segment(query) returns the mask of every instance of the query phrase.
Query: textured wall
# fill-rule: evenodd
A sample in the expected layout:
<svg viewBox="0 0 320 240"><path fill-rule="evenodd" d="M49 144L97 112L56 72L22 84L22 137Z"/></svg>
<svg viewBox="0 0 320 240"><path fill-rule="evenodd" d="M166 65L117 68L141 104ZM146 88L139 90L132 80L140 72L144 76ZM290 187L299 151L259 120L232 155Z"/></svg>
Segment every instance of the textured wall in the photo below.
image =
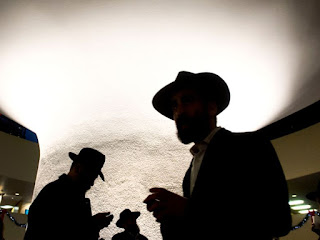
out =
<svg viewBox="0 0 320 240"><path fill-rule="evenodd" d="M119 217L119 213L126 208L141 212L138 222L142 233L150 239L161 239L159 228L152 215L147 211L143 201L149 193L148 189L155 186L165 187L177 193L181 193L181 183L185 172L190 162L191 156L188 150L189 147L181 144L177 139L175 135L174 123L169 121L167 130L155 134L155 130L160 130L144 123L139 125L142 127L129 128L127 123L116 121L119 124L109 120L104 121L92 121L75 125L69 132L61 134L61 138L56 140L56 142L42 152L35 188L35 196L42 188L47 183L54 180L61 174L68 171L72 160L68 159L68 151L78 153L82 147L92 147L98 149L106 155L106 162L102 170L106 179L106 183L97 178L95 184L87 194L91 200L93 213L104 211L110 211L115 217L109 227L101 231L101 237L108 239L121 230L115 224ZM69 210L67 205L65 211Z"/></svg>

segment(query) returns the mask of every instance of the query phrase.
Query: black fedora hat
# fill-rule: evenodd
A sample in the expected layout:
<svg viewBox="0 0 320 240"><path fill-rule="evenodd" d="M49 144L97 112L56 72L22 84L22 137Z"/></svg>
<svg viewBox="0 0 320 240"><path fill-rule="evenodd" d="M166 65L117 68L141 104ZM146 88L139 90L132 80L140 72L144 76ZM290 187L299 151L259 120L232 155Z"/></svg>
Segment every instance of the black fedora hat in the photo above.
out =
<svg viewBox="0 0 320 240"><path fill-rule="evenodd" d="M94 149L90 148L82 148L78 155L74 153L70 152L69 153L69 157L75 162L83 163L89 167L94 169L97 170L99 175L103 181L105 181L104 176L101 171L102 166L103 167L105 160L105 155L98 151Z"/></svg>
<svg viewBox="0 0 320 240"><path fill-rule="evenodd" d="M157 92L152 101L154 108L163 115L173 120L173 115L171 103L171 98L176 92L180 90L189 88L197 90L202 96L215 101L217 105L218 109L218 114L222 112L229 104L230 100L230 92L228 87L224 80L219 76L213 73L205 72L196 74L191 72L181 71L174 82L172 82L161 89Z"/></svg>
<svg viewBox="0 0 320 240"><path fill-rule="evenodd" d="M136 219L140 216L140 212L132 212L128 209L123 210L120 214L120 217L118 221L116 222L116 226L120 228L123 228L124 224L124 222L126 222L130 217L134 217Z"/></svg>
<svg viewBox="0 0 320 240"><path fill-rule="evenodd" d="M316 201L317 201L317 198L320 198L320 180L319 183L318 183L316 191L308 193L306 196L309 200Z"/></svg>

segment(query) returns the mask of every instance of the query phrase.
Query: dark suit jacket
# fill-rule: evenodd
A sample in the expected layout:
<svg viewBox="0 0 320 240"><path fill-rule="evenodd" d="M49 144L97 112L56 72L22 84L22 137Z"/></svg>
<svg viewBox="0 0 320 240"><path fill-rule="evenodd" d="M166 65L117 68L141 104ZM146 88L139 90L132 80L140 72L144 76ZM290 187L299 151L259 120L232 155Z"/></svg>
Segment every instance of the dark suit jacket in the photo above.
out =
<svg viewBox="0 0 320 240"><path fill-rule="evenodd" d="M216 238L231 239L272 239L272 237L286 235L291 229L291 216L288 201L288 191L286 181L276 153L270 142L265 140L256 133L233 133L224 129L220 129L210 142L203 159L192 195L190 193L190 179L191 165L186 173L183 183L184 196L189 198L189 205L186 214L183 219L169 219L163 222L161 228L164 239L212 239Z"/></svg>
<svg viewBox="0 0 320 240"><path fill-rule="evenodd" d="M99 236L99 231L92 221L92 217L90 201L88 198L85 198L84 194L79 194L74 185L67 175L63 174L59 179L46 185L41 191L30 207L28 218L28 227L25 236L25 240L76 240L97 240Z"/></svg>

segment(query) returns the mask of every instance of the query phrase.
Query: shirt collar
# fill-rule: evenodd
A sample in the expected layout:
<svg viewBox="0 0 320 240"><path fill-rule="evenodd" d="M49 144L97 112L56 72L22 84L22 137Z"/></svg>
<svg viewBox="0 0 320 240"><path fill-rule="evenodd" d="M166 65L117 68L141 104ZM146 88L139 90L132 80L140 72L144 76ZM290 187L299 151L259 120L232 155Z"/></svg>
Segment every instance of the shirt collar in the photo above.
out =
<svg viewBox="0 0 320 240"><path fill-rule="evenodd" d="M214 136L221 128L222 127L216 127L204 140L199 143L193 145L190 150L191 154L194 156L200 152L205 151L207 147L210 142Z"/></svg>
<svg viewBox="0 0 320 240"><path fill-rule="evenodd" d="M209 144L212 139L217 132L222 128L220 127L216 127L204 140L205 143L208 144Z"/></svg>

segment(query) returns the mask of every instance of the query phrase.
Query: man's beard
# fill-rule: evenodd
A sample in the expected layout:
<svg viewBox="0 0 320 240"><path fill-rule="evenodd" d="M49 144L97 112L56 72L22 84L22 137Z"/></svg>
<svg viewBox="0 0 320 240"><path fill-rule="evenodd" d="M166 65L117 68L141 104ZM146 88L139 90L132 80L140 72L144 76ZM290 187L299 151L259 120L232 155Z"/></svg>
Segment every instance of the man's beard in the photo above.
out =
<svg viewBox="0 0 320 240"><path fill-rule="evenodd" d="M199 142L205 139L210 132L209 116L207 113L203 113L203 114L196 117L191 118L185 115L181 115L177 120L176 123L177 131L177 135L180 141L185 144L188 144L192 142ZM184 125L187 125L187 127L183 128Z"/></svg>

